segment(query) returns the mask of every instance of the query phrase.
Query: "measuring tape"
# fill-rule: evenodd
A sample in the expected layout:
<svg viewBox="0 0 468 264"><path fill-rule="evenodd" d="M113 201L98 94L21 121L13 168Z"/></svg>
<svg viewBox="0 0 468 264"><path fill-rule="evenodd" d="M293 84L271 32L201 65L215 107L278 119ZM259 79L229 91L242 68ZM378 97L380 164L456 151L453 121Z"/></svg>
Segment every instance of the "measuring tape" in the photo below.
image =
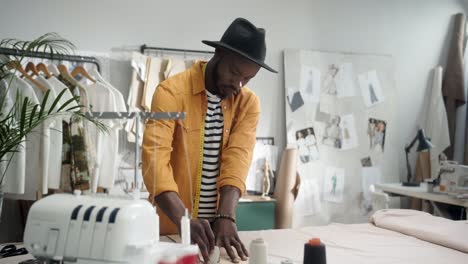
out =
<svg viewBox="0 0 468 264"><path fill-rule="evenodd" d="M196 218L198 217L200 198L201 187L202 177L203 164L204 144L204 135L205 125L203 120L202 122L200 136L200 143L201 141L200 150L199 165L197 175L196 186L195 201L194 206L193 217Z"/></svg>

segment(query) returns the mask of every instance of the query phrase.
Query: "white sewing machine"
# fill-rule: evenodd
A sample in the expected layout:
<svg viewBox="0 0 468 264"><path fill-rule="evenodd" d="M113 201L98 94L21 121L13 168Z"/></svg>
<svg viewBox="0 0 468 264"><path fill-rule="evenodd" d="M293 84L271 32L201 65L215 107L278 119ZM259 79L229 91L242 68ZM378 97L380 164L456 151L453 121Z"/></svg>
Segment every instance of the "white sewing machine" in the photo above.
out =
<svg viewBox="0 0 468 264"><path fill-rule="evenodd" d="M54 194L38 201L31 208L27 220L24 236L24 244L28 251L38 259L47 260L60 260L66 263L84 264L113 263L149 263L153 264L164 263L178 263L189 264L196 263L198 259L198 247L194 245L186 245L171 243L159 242L159 226L157 214L150 203L143 200L104 196L86 196L78 194Z"/></svg>

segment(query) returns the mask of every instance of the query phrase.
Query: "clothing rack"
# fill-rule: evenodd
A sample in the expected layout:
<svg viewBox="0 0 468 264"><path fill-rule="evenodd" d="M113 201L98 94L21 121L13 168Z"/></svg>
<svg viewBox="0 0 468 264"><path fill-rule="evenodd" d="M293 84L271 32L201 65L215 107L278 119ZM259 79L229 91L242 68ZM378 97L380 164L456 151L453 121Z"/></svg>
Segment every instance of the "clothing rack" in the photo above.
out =
<svg viewBox="0 0 468 264"><path fill-rule="evenodd" d="M140 46L140 51L143 55L146 49L147 50L153 50L162 51L173 52L192 53L209 54L211 55L215 53L211 51L199 50L181 49L170 48L156 47L148 46L145 44L144 44Z"/></svg>
<svg viewBox="0 0 468 264"><path fill-rule="evenodd" d="M8 48L0 48L0 54L7 55L16 56L20 56L38 58L48 59L52 60L63 61L77 62L88 63L94 64L97 68L98 72L101 73L101 66L98 59L94 57L88 56L73 55L63 54L54 54L46 52L30 51L21 50Z"/></svg>
<svg viewBox="0 0 468 264"><path fill-rule="evenodd" d="M90 118L101 119L129 119L136 118L135 127L136 131L135 148L135 160L134 183L134 191L139 189L137 187L138 181L138 170L140 162L140 158L139 151L140 151L139 142L140 120L145 120L149 119L158 120L180 120L185 119L186 113L184 112L86 112L85 115Z"/></svg>

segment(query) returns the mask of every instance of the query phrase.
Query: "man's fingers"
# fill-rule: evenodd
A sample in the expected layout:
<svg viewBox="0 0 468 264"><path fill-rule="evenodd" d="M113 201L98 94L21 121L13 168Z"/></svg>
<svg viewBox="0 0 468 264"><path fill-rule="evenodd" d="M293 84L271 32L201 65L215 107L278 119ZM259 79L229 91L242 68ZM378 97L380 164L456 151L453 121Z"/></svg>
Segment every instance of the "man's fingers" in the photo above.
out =
<svg viewBox="0 0 468 264"><path fill-rule="evenodd" d="M210 253L214 248L215 244L215 237L210 225L208 221L207 220L203 220L205 221L202 221L205 231L205 234L207 238L208 242L209 249Z"/></svg>
<svg viewBox="0 0 468 264"><path fill-rule="evenodd" d="M232 238L231 243L235 248L237 252L237 254L241 259L242 260L247 260L247 259L242 248L241 243L234 238Z"/></svg>
<svg viewBox="0 0 468 264"><path fill-rule="evenodd" d="M231 259L232 262L234 263L238 263L238 261L234 252L231 246L230 240L228 238L224 238L223 240L224 246L225 249Z"/></svg>
<svg viewBox="0 0 468 264"><path fill-rule="evenodd" d="M199 236L195 236L194 239L200 250L200 252L203 258L205 263L209 263L209 254L207 245L206 245L204 240Z"/></svg>
<svg viewBox="0 0 468 264"><path fill-rule="evenodd" d="M243 243L240 239L238 235L236 233L236 237L235 237L236 239L240 244L245 256L248 257L249 257L249 255L248 251Z"/></svg>

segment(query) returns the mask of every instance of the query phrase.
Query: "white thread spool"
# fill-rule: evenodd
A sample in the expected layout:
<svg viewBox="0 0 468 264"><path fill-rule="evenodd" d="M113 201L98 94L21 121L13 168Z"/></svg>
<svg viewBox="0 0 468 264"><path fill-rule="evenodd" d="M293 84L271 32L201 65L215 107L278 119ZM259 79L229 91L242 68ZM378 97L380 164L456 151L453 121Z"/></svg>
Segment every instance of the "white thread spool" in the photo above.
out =
<svg viewBox="0 0 468 264"><path fill-rule="evenodd" d="M220 259L220 250L218 246L215 246L209 257L210 257L210 264L215 264L219 263Z"/></svg>
<svg viewBox="0 0 468 264"><path fill-rule="evenodd" d="M263 239L259 238L252 241L251 242L249 247L250 255L249 260L249 264L267 264L267 245Z"/></svg>

